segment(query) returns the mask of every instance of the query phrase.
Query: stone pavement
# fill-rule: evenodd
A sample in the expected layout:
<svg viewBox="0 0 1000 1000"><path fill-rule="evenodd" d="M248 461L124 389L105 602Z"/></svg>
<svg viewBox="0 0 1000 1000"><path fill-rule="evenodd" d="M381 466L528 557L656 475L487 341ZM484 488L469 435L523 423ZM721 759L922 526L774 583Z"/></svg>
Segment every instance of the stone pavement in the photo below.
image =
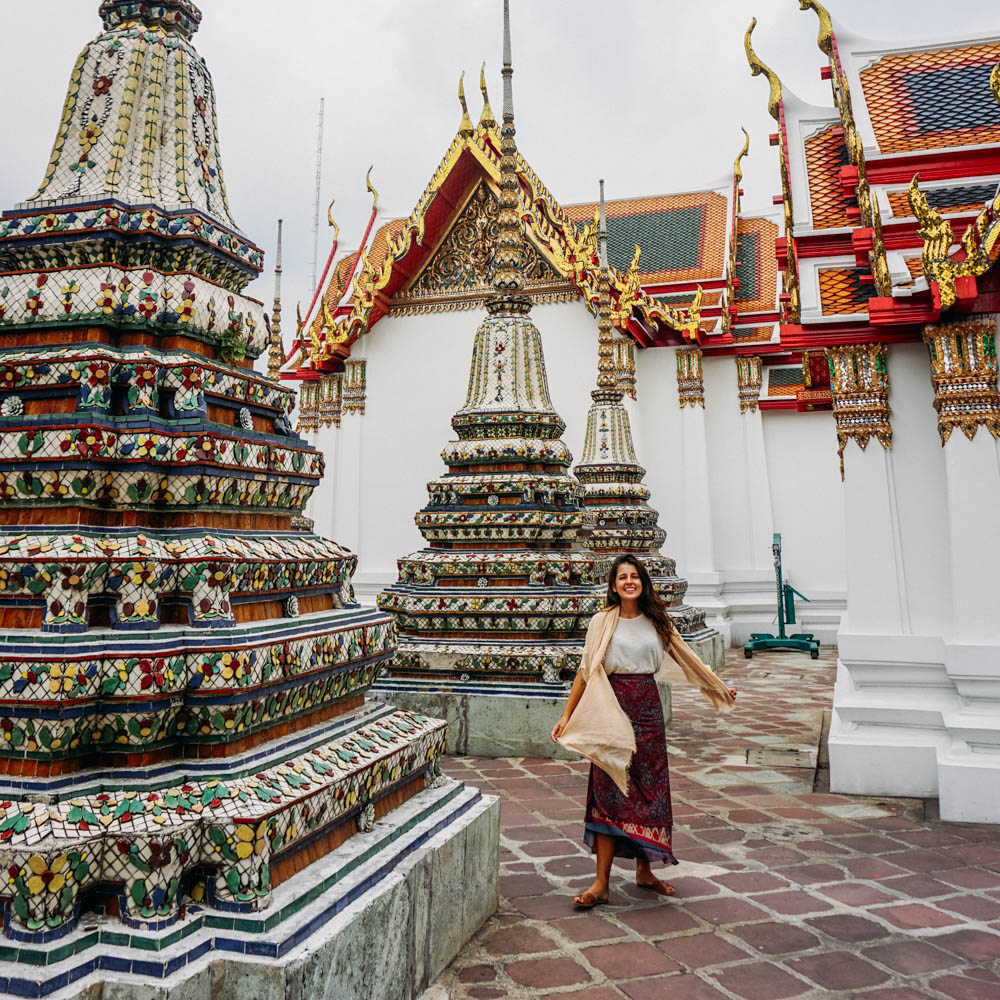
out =
<svg viewBox="0 0 1000 1000"><path fill-rule="evenodd" d="M832 694L836 652L828 648L817 662L801 654L774 652L745 661L740 650L729 651L724 675L740 692L736 714L718 719L693 688L674 689L674 721L668 729L675 822L674 848L682 864L663 873L678 891L666 902L633 888L634 871L615 866L610 905L577 914L569 898L592 881L593 862L581 845L587 768L582 764L523 759L453 758L445 762L448 773L501 796L501 908L443 975L429 995L444 998L562 998L566 1000L692 1000L865 997L869 1000L1000 1000L1000 829L991 826L941 824L931 804L916 800L858 799L822 792L824 772L814 766Z"/></svg>

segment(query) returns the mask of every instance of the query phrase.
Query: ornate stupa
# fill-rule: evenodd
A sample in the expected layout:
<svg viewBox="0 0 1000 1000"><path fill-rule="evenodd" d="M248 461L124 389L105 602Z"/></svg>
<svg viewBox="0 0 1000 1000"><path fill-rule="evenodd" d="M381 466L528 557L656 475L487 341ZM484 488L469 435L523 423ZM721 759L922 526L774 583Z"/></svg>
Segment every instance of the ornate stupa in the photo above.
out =
<svg viewBox="0 0 1000 1000"><path fill-rule="evenodd" d="M583 503L583 491L569 471L573 459L561 438L565 425L550 401L540 334L530 317L530 300L522 294L525 257L518 208L509 11L505 1L501 186L498 232L491 264L493 296L487 303L488 315L476 332L466 402L451 421L459 440L450 442L441 453L449 472L429 484L429 504L416 515L416 524L430 546L399 560L400 580L379 596L378 606L396 616L401 641L391 675L455 676L542 679L554 682L577 666L588 619L602 604L609 558L594 553L586 543L593 525Z"/></svg>
<svg viewBox="0 0 1000 1000"><path fill-rule="evenodd" d="M0 219L0 862L5 875L4 953L31 965L28 995L39 996L102 969L163 976L211 952L278 957L325 923L339 874L327 852L420 790L444 743L444 724L365 701L365 693L397 646L392 618L352 603L350 583L357 558L336 544L291 526L322 474L322 456L288 430L293 394L252 369L268 342L263 306L241 292L262 267L262 253L236 229L225 197L211 77L190 41L202 16L191 0L109 1L100 6L105 29L75 64L49 168L35 197ZM326 867L317 875L296 874L321 857Z"/></svg>
<svg viewBox="0 0 1000 1000"><path fill-rule="evenodd" d="M598 319L598 364L597 387L591 392L592 404L588 412L583 457L573 471L584 489L586 507L597 520L589 544L595 552L616 556L627 552L641 558L683 638L713 659L717 643L709 642L720 633L705 626L705 612L683 603L688 583L676 575L676 561L660 553L667 534L658 524L658 512L649 505L650 491L642 482L646 472L636 459L628 413L623 404L624 391L617 382L611 310L604 195L604 184L601 180L599 239L600 261Z"/></svg>

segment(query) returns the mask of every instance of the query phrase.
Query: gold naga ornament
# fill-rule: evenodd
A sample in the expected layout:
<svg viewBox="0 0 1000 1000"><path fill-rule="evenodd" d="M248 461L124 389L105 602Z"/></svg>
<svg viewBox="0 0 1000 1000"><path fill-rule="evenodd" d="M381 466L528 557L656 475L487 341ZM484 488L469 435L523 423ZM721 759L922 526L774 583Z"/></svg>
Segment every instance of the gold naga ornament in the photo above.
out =
<svg viewBox="0 0 1000 1000"><path fill-rule="evenodd" d="M733 197L729 246L729 256L726 277L726 294L721 316L721 329L724 334L730 333L733 325L733 313L729 310L734 306L736 293L735 274L739 261L739 222L741 210L741 193L740 184L743 178L742 161L749 151L750 145L750 138L746 128L740 128L744 135L744 144L734 163Z"/></svg>
<svg viewBox="0 0 1000 1000"><path fill-rule="evenodd" d="M943 447L955 428L960 428L968 439L973 440L980 426L987 428L994 438L1000 438L1000 395L996 349L996 319L991 318L962 321L945 325L926 326L923 336L930 355L932 385L935 393L934 406L938 414L938 428Z"/></svg>
<svg viewBox="0 0 1000 1000"><path fill-rule="evenodd" d="M833 412L835 418L842 480L844 476L844 452L847 442L853 439L864 451L873 436L888 450L892 445L891 411L889 405L889 382L887 366L887 347L883 344L863 344L826 348L826 356L830 369Z"/></svg>
<svg viewBox="0 0 1000 1000"><path fill-rule="evenodd" d="M800 10L813 10L819 19L818 47L829 59L834 100L844 131L844 139L849 161L857 170L856 196L860 212L862 226L872 230L872 245L868 253L869 263L879 296L891 296L892 284L882 232L881 210L876 197L869 184L863 144L855 123L849 84L841 66L831 17L825 7L816 0L799 0Z"/></svg>
<svg viewBox="0 0 1000 1000"><path fill-rule="evenodd" d="M919 173L913 177L907 193L911 208L920 225L919 234L924 241L922 257L924 274L929 285L935 281L938 286L942 313L951 308L957 300L957 280L961 277L979 277L996 264L1000 254L1000 187L992 202L986 205L975 221L967 227L961 241L966 258L960 262L949 256L956 240L950 223L942 217L941 213L930 205L926 195L919 189ZM990 87L995 99L1000 103L1000 63L991 72Z"/></svg>
<svg viewBox="0 0 1000 1000"><path fill-rule="evenodd" d="M779 163L782 187L783 216L788 259L782 278L783 293L787 298L781 308L782 320L787 323L798 323L801 316L800 291L797 256L794 237L794 218L789 169L785 152L785 141L778 141ZM782 112L782 88L779 76L759 59L752 45L752 34L758 21L754 17L745 34L744 42L746 55L752 76L764 75L769 84L768 110L771 117L778 123L783 138L784 128Z"/></svg>

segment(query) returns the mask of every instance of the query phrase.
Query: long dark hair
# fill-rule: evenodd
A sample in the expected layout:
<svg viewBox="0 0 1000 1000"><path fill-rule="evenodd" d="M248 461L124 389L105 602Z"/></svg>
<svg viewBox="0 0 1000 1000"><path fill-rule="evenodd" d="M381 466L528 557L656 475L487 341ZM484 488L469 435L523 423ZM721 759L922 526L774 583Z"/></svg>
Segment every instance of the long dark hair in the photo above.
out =
<svg viewBox="0 0 1000 1000"><path fill-rule="evenodd" d="M613 588L620 567L625 564L633 566L637 571L643 588L637 602L639 611L651 621L656 629L665 651L669 645L671 636L676 629L668 612L666 605L655 589L648 572L639 559L631 554L623 554L616 558L611 568L608 579L607 603L609 607L620 606L621 600Z"/></svg>

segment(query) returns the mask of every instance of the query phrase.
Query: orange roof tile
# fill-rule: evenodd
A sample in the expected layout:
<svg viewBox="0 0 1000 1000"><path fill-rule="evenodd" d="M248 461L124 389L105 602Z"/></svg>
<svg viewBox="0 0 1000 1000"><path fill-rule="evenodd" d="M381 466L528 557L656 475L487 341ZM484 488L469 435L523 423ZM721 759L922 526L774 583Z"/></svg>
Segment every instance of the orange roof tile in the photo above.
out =
<svg viewBox="0 0 1000 1000"><path fill-rule="evenodd" d="M777 285L777 261L774 248L780 230L775 223L765 218L740 218L738 223L739 245L738 255L739 263L735 274L741 281L735 299L742 314L774 310L776 305Z"/></svg>
<svg viewBox="0 0 1000 1000"><path fill-rule="evenodd" d="M841 228L852 224L846 213L846 205L839 179L839 169L850 162L842 135L834 135L834 129L839 128L839 124L826 127L817 134L805 140L805 153L812 217L813 229Z"/></svg>
<svg viewBox="0 0 1000 1000"><path fill-rule="evenodd" d="M863 91L880 151L888 153L1000 142L1000 107L992 96L989 85L990 70L1000 61L1000 43L988 43L919 52L896 53L883 56L875 64L860 71Z"/></svg>
<svg viewBox="0 0 1000 1000"><path fill-rule="evenodd" d="M641 247L640 270L642 283L718 278L724 276L728 210L727 199L715 192L696 192L687 194L623 199L606 203L610 263L620 270L628 270L636 243ZM596 203L563 206L565 211L574 224L593 221Z"/></svg>
<svg viewBox="0 0 1000 1000"><path fill-rule="evenodd" d="M970 212L980 212L988 202L992 201L997 189L997 184L994 180L976 181L946 185L922 189L932 207L943 213ZM886 193L894 216L904 218L912 218L913 214L906 191L895 191Z"/></svg>
<svg viewBox="0 0 1000 1000"><path fill-rule="evenodd" d="M826 315L843 315L867 313L867 301L874 294L874 285L861 285L860 278L863 272L858 269L823 269L818 272L822 313Z"/></svg>

